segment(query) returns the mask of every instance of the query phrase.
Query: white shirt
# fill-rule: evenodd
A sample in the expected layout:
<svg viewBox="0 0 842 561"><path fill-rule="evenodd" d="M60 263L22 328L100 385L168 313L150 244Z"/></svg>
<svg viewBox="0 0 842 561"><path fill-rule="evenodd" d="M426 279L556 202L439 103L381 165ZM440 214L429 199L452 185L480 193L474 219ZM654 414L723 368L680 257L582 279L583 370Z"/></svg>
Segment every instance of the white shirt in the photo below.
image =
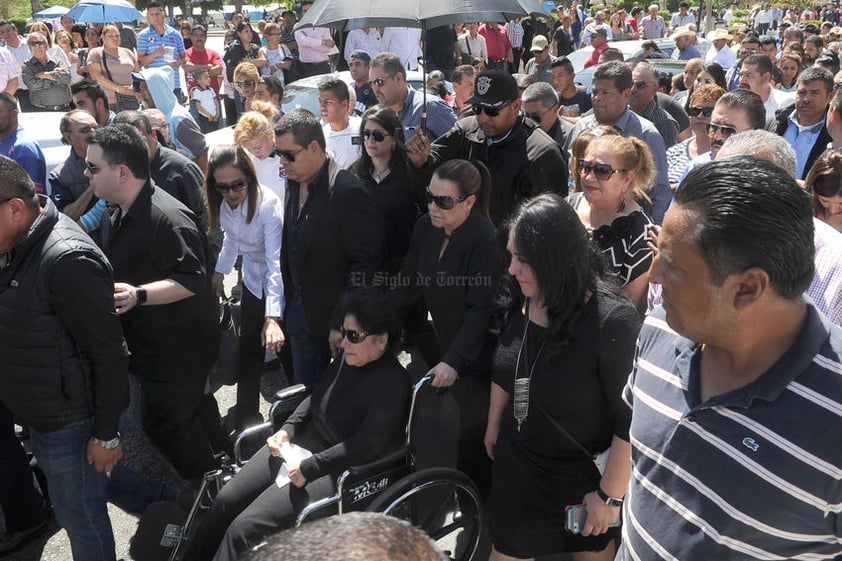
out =
<svg viewBox="0 0 842 561"><path fill-rule="evenodd" d="M407 70L418 70L418 57L422 54L420 46L421 34L421 30L417 28L397 27L385 27L381 42L381 51L394 53L400 58Z"/></svg>
<svg viewBox="0 0 842 561"><path fill-rule="evenodd" d="M326 142L326 151L330 154L331 158L337 162L341 168L347 169L361 157L362 141L360 136L361 118L356 116L349 117L349 126L340 131L333 131L329 124L323 124L323 130Z"/></svg>
<svg viewBox="0 0 842 561"><path fill-rule="evenodd" d="M10 80L14 78L18 78L18 83L22 85L21 74L21 66L14 57L9 50L4 47L0 47L0 91L5 90Z"/></svg>
<svg viewBox="0 0 842 561"><path fill-rule="evenodd" d="M317 63L329 61L328 53L334 48L323 45L324 40L333 39L329 29L324 27L307 27L296 30L294 34L299 51L299 58L302 63Z"/></svg>
<svg viewBox="0 0 842 561"><path fill-rule="evenodd" d="M224 234L222 248L217 261L215 272L223 274L230 273L239 254L243 256L242 270L244 286L255 296L259 298L265 297L265 317L283 317L284 305L283 295L284 291L280 265L280 253L284 210L281 202L273 192L261 187L258 192L260 197L251 223L246 222L248 211L248 202L247 198L234 210L224 200L220 206L220 224Z"/></svg>
<svg viewBox="0 0 842 561"><path fill-rule="evenodd" d="M350 56L354 51L361 50L367 52L372 59L381 52L381 37L378 31L372 27L367 34L363 29L354 29L349 32L346 40L344 52L344 57L346 61L350 61Z"/></svg>
<svg viewBox="0 0 842 561"><path fill-rule="evenodd" d="M457 42L460 49L462 60L462 64L471 64L472 58L477 58L487 62L488 58L487 47L485 38L477 32L476 37L471 37L469 32L467 31L458 37Z"/></svg>
<svg viewBox="0 0 842 561"><path fill-rule="evenodd" d="M586 46L590 45L590 38L595 28L602 26L601 27L606 30L607 34L607 40L612 42L613 38L610 26L606 21L599 25L595 20L588 24L584 29L582 37L582 44Z"/></svg>
<svg viewBox="0 0 842 561"><path fill-rule="evenodd" d="M780 109L788 106L795 102L794 92L784 92L773 87L769 96L764 103L764 106L766 110L766 119L769 119L775 116L775 112Z"/></svg>
<svg viewBox="0 0 842 561"><path fill-rule="evenodd" d="M713 46L708 50L705 56L705 61L709 63L715 62L721 66L726 72L733 65L736 59L733 51L728 47L727 42L718 52L714 46Z"/></svg>
<svg viewBox="0 0 842 561"><path fill-rule="evenodd" d="M246 150L252 161L258 181L261 186L270 190L285 204L286 188L286 174L279 156L273 155L262 160L260 160Z"/></svg>

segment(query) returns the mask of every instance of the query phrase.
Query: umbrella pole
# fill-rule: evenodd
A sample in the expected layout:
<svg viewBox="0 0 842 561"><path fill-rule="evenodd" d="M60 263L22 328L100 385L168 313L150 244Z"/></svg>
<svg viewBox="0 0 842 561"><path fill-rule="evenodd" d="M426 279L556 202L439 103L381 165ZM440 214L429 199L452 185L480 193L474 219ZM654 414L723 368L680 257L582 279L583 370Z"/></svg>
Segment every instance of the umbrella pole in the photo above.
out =
<svg viewBox="0 0 842 561"><path fill-rule="evenodd" d="M423 52L422 53L423 62L422 87L422 112L420 125L425 134L427 133L427 129L426 125L427 119L427 87L426 89L427 74L426 47L427 49L426 28L426 20L421 21Z"/></svg>

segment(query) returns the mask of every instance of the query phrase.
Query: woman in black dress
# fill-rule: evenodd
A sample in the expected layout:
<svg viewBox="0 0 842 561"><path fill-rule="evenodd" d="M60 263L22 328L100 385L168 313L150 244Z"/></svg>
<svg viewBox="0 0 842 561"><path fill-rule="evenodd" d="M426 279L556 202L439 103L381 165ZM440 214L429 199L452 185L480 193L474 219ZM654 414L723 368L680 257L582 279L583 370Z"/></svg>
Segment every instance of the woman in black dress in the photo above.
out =
<svg viewBox="0 0 842 561"><path fill-rule="evenodd" d="M404 266L398 276L400 288L397 292L400 310L407 312L419 303L432 317L431 331L412 335L435 380L430 384L435 387L450 387L459 409L460 419L459 467L474 479L481 490L487 490L490 480L490 468L482 443L485 426L491 355L494 341L489 334L489 322L493 309L493 302L504 267L495 228L487 213L491 180L488 170L482 163L456 159L445 162L436 169L426 193L428 213L416 222Z"/></svg>
<svg viewBox="0 0 842 561"><path fill-rule="evenodd" d="M629 427L631 412L620 396L632 364L640 318L626 296L602 280L602 260L575 212L559 196L544 194L522 205L510 223L508 238L510 288L504 299L508 315L495 352L485 446L494 461L492 487L489 501L493 560L528 559L551 553L572 552L574 561L613 559L617 529L608 527L619 519L620 508L607 503L622 500L629 478L630 462ZM581 536L565 531L565 506L585 503L588 515ZM608 460L602 475L591 457L608 449Z"/></svg>
<svg viewBox="0 0 842 561"><path fill-rule="evenodd" d="M197 538L191 545L186 558L196 561L234 561L243 552L275 531L293 526L297 515L310 502L332 495L336 490L336 478L348 467L373 461L397 449L403 441L410 391L410 379L390 349L397 340L399 321L381 292L371 288L352 291L345 297L342 330L342 354L329 366L310 396L304 400L279 431L267 439L267 443L223 489L214 501L210 512L196 533ZM276 478L283 462L281 455L287 441L313 452L312 456L298 462L289 460L286 465L291 483L278 487Z"/></svg>
<svg viewBox="0 0 842 561"><path fill-rule="evenodd" d="M365 184L384 223L384 235L386 250L384 270L386 274L393 275L398 272L407 253L414 225L419 215L419 198L414 174L408 172L408 163L401 121L392 109L378 105L366 111L362 117L360 133L364 149L359 160L350 168ZM388 279L375 277L375 284L388 283Z"/></svg>

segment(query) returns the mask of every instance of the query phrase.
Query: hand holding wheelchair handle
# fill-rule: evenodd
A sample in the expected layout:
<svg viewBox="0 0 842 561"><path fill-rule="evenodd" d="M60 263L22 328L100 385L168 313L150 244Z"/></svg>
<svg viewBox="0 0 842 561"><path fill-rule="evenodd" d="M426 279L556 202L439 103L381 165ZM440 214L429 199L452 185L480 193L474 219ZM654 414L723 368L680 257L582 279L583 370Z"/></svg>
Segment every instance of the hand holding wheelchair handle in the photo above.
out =
<svg viewBox="0 0 842 561"><path fill-rule="evenodd" d="M428 375L433 376L431 384L432 387L443 388L453 385L458 379L458 372L445 362L440 362L428 371Z"/></svg>

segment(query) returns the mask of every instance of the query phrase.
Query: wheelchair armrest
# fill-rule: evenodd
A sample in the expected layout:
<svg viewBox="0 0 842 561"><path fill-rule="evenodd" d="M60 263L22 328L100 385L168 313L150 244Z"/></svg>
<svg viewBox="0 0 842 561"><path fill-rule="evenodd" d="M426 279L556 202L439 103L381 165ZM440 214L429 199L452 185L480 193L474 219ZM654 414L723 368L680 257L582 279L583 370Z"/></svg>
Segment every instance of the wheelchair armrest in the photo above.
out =
<svg viewBox="0 0 842 561"><path fill-rule="evenodd" d="M296 384L277 391L275 395L275 401L284 400L293 398L304 397L310 393L310 390L303 384Z"/></svg>
<svg viewBox="0 0 842 561"><path fill-rule="evenodd" d="M302 401L310 395L311 389L301 384L297 384L278 391L275 396L276 400L271 407L269 418L276 430L280 429L289 416L293 413Z"/></svg>
<svg viewBox="0 0 842 561"><path fill-rule="evenodd" d="M242 466L249 458L243 458L242 447L246 441L253 441L258 438L262 438L261 446L272 433L273 426L271 420L243 430L237 437L234 443L234 449L235 459L238 465Z"/></svg>
<svg viewBox="0 0 842 561"><path fill-rule="evenodd" d="M408 446L404 446L382 458L368 463L350 467L346 469L340 477L340 483L349 477L363 476L385 470L390 468L397 464L406 462L410 454L410 450Z"/></svg>
<svg viewBox="0 0 842 561"><path fill-rule="evenodd" d="M295 527L299 527L308 518L314 513L332 505L338 505L340 498L339 493L316 501L309 504L301 510L296 519Z"/></svg>

